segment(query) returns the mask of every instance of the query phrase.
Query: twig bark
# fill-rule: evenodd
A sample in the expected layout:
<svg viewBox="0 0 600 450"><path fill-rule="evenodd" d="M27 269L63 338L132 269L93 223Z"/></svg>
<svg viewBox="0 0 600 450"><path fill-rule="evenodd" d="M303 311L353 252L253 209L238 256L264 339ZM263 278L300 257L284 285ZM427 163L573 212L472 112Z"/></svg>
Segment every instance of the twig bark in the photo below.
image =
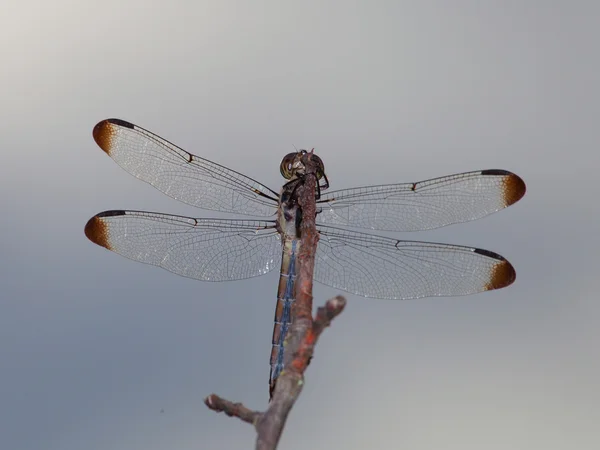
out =
<svg viewBox="0 0 600 450"><path fill-rule="evenodd" d="M313 355L316 343L324 329L329 326L332 320L343 311L346 301L341 295L327 301L325 306L319 308L313 321L312 314L312 288L315 252L319 236L315 224L316 211L315 196L317 184L316 166L311 159L312 153L307 153L303 161L306 168L302 183L298 188L298 203L302 211L300 251L298 255L298 267L296 283L296 299L292 312L293 322L286 341L285 366L276 383L268 409L264 412L252 411L241 404L225 400L214 394L207 397L204 403L210 408L253 424L257 432L256 450L274 450L277 446L290 411L302 390L304 382L304 373Z"/></svg>

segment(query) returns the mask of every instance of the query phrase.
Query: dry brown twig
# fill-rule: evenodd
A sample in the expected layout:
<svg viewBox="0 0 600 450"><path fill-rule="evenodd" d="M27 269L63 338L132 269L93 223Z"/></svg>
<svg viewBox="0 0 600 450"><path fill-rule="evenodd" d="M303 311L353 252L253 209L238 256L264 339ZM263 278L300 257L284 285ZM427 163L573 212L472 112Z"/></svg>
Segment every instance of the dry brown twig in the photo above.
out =
<svg viewBox="0 0 600 450"><path fill-rule="evenodd" d="M312 288L315 253L319 236L315 224L316 211L315 196L317 187L316 168L311 159L312 153L307 153L305 158L306 174L303 179L303 183L298 187L298 202L302 210L301 235L301 243L298 259L296 286L296 299L292 312L293 322L286 340L285 366L276 383L268 409L263 412L250 410L240 403L234 403L212 394L205 399L205 404L211 409L253 424L257 432L256 450L272 450L276 448L282 433L289 413L301 393L304 382L304 373L313 355L316 343L324 329L330 325L332 320L343 311L346 301L344 297L338 296L327 301L324 307L319 308L314 320L312 316Z"/></svg>

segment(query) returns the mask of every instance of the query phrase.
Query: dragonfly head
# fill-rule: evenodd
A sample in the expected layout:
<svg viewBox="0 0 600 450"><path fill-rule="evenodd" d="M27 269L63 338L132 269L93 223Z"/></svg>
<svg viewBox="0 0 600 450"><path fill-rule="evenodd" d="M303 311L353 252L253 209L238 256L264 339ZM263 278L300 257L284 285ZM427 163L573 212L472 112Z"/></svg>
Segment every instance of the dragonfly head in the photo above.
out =
<svg viewBox="0 0 600 450"><path fill-rule="evenodd" d="M280 172L285 179L290 180L305 174L306 167L305 164L306 158L310 155L311 160L316 164L316 174L319 181L325 178L326 179L323 161L312 151L301 150L300 151L287 154L283 159L280 166Z"/></svg>

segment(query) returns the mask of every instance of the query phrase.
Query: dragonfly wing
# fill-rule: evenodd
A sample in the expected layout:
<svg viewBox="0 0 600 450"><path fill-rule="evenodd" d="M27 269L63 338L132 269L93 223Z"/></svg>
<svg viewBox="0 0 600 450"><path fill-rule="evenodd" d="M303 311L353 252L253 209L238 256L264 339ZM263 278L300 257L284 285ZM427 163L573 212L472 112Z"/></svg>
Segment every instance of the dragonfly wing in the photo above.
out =
<svg viewBox="0 0 600 450"><path fill-rule="evenodd" d="M119 119L108 119L98 123L93 129L93 136L97 144L122 167L137 178L147 182L167 195L188 204L210 210L239 213L256 216L272 216L277 206L278 194L260 183L237 172L187 152L166 140L140 127Z"/></svg>
<svg viewBox="0 0 600 450"><path fill-rule="evenodd" d="M281 255L280 239L273 222L253 220L202 219L148 212L116 210L103 212L91 218L85 226L85 234L93 242L130 259L158 266L180 275L206 281L222 281L243 279L261 275L280 267Z"/></svg>
<svg viewBox="0 0 600 450"><path fill-rule="evenodd" d="M339 226L395 231L415 231L436 228L451 224L478 219L511 205L524 196L526 187L522 179L511 172L494 169L457 174L414 183L393 184L355 188L324 193L317 203L323 208L318 217L320 223Z"/></svg>
<svg viewBox="0 0 600 450"><path fill-rule="evenodd" d="M425 297L465 295L504 287L509 285L515 280L516 274L511 264L501 256L490 251L467 247L434 243L398 240L390 238L329 227L320 227L320 237L315 264L315 279L324 284L366 297L394 299L407 299Z"/></svg>

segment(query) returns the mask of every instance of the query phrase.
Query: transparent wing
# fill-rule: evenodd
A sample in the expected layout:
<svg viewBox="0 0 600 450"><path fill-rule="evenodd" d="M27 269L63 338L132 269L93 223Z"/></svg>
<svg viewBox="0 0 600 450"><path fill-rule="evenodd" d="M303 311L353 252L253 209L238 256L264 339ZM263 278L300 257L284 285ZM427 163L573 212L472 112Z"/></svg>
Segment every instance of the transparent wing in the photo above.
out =
<svg viewBox="0 0 600 450"><path fill-rule="evenodd" d="M394 299L406 299L423 297L464 295L508 286L515 280L516 274L511 264L501 256L489 251L469 247L414 241L405 241L329 227L320 227L320 236L315 264L315 279L324 284L366 297Z"/></svg>
<svg viewBox="0 0 600 450"><path fill-rule="evenodd" d="M455 223L468 221L480 218L504 208L518 201L525 193L526 187L522 179L513 173L502 170L484 170L457 174L414 183L393 184L363 187L335 191L324 193L317 203L323 209L317 217L318 222L331 225L394 231L415 231L436 228Z"/></svg>
<svg viewBox="0 0 600 450"><path fill-rule="evenodd" d="M280 267L281 255L281 243L273 222L253 220L199 219L149 212L117 210L100 213L90 219L85 228L85 234L93 242L133 260L158 266L180 275L206 281L222 281L243 279L258 276Z"/></svg>
<svg viewBox="0 0 600 450"><path fill-rule="evenodd" d="M274 214L278 199L278 194L260 183L235 171L189 153L160 137L140 127L119 119L109 119L100 122L94 127L93 134L96 143L123 168L136 177L147 182L167 195L188 204L205 209L259 216L270 216Z"/></svg>

